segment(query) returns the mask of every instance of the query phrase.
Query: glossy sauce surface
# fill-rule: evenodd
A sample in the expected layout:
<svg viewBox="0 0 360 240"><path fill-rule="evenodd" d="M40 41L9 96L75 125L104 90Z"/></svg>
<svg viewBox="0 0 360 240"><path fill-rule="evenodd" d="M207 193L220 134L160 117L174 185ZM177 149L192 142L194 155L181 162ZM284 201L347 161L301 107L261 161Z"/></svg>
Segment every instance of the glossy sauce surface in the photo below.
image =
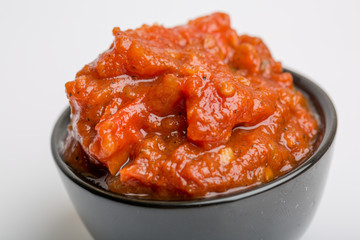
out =
<svg viewBox="0 0 360 240"><path fill-rule="evenodd" d="M293 169L312 152L318 129L318 124L305 99L294 87L291 75L282 71L282 64L273 59L268 49L261 39L244 35L239 35L231 28L229 17L221 12L190 21L187 25L169 28L157 25L149 26L145 25L135 30L122 31L118 28L113 29L115 40L108 50L78 72L74 81L66 83L66 92L72 109L71 124L63 151L69 165L110 191L147 198L168 200L197 198L237 188L252 186L267 182Z"/></svg>

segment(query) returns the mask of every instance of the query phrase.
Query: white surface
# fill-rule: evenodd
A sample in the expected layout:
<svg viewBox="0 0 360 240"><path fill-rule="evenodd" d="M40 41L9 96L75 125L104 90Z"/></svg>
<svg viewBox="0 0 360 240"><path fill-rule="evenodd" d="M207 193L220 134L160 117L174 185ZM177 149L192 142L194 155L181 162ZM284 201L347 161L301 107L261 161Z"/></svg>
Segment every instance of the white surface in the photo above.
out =
<svg viewBox="0 0 360 240"><path fill-rule="evenodd" d="M133 0L123 2L60 1L51 3L47 1L0 1L0 96L1 110L0 157L1 161L0 172L0 239L89 239L90 236L78 217L65 191L53 162L50 151L50 135L54 122L67 103L64 91L65 82L73 79L76 72L85 64L91 61L109 46L113 38L111 33L112 27L119 26L123 29L137 27L144 23L164 23L168 26L184 23L189 19L219 10L231 14L233 27L240 33L247 33L262 37L268 45L276 59L282 61L284 65L307 75L325 89L334 101L338 111L339 123L335 153L325 193L315 218L303 239L360 239L360 208L359 204L360 168L359 140L360 130L360 1L250 1L246 2L204 1L184 1L180 3L152 1L139 2Z"/></svg>

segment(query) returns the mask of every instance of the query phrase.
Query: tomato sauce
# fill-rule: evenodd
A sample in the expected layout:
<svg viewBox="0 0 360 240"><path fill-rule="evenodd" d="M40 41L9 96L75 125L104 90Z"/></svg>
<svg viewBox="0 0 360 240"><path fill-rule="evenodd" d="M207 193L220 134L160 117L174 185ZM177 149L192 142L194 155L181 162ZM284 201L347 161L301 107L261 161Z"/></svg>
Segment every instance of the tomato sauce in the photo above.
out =
<svg viewBox="0 0 360 240"><path fill-rule="evenodd" d="M158 25L145 25L135 30L122 31L117 27L113 29L114 40L109 49L77 73L75 80L66 83L66 91L72 110L69 133L64 145L64 157L72 167L94 181L102 178L104 188L114 192L164 200L197 198L238 188L244 188L267 182L291 170L311 154L318 130L318 123L305 98L294 86L291 74L283 72L281 63L274 60L262 39L245 35L239 35L231 28L229 16L221 12L191 20L187 25L168 28Z"/></svg>

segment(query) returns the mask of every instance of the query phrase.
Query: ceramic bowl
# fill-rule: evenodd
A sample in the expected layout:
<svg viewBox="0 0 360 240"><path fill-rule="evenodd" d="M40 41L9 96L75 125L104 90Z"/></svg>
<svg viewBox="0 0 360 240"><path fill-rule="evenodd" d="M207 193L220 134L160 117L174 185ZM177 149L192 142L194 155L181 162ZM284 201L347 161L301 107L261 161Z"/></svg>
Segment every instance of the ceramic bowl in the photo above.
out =
<svg viewBox="0 0 360 240"><path fill-rule="evenodd" d="M240 193L235 193L209 198L187 201L160 201L139 199L109 192L100 188L73 172L64 161L59 153L60 147L67 133L67 127L70 121L70 108L66 109L59 118L53 130L51 141L52 152L61 177L68 193L78 213L88 230L95 239L169 239L174 240L197 239L215 240L240 239L295 239L300 237L308 227L318 207L325 185L332 156L333 144L337 126L337 117L333 104L325 92L314 83L298 73L291 71L295 85L309 97L318 113L320 120L320 134L315 151L306 161L288 173L270 182Z"/></svg>

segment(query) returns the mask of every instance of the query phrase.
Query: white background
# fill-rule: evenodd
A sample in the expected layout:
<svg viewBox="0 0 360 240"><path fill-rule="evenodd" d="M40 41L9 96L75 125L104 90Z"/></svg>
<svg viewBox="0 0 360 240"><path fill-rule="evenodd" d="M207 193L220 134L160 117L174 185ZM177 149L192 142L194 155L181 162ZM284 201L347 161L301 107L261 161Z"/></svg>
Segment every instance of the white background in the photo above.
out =
<svg viewBox="0 0 360 240"><path fill-rule="evenodd" d="M360 239L360 77L360 1L232 1L181 1L177 3L170 1L129 1L97 2L87 1L79 2L62 0L57 2L43 1L1 1L0 8L0 172L0 239L91 239L76 213L61 182L50 152L50 134L55 121L67 104L64 89L65 82L73 80L76 72L85 64L96 58L98 54L107 49L112 41L112 28L119 25L121 29L138 27L142 24L156 22L170 26L183 23L192 18L216 11L225 11L231 15L232 23L237 32L260 36L267 43L275 58L287 66L309 77L326 90L336 105L339 121L335 153L323 199L312 223L302 239Z"/></svg>

